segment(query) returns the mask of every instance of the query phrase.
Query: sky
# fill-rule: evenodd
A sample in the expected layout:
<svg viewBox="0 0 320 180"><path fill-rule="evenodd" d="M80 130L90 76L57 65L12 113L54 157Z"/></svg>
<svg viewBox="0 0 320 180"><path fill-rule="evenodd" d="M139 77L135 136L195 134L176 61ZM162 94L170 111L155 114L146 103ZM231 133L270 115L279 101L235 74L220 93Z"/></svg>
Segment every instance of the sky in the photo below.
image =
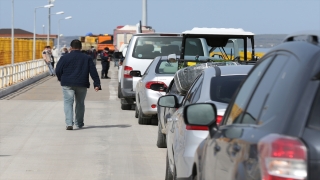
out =
<svg viewBox="0 0 320 180"><path fill-rule="evenodd" d="M320 0L147 0L147 25L152 27L157 32L164 32L179 33L194 27L239 28L258 34L289 34L297 31L308 30L320 30ZM52 14L60 11L64 11L64 15L51 15L51 34L58 34L58 28L63 36L83 36L89 32L96 34L112 34L117 25L136 25L142 18L142 0L55 0L54 5L51 9ZM47 5L50 0L14 0L14 27L33 32L34 22L34 11L36 7ZM12 22L12 0L0 0L0 28L11 28ZM48 20L48 9L41 8L36 10L36 34L43 34L44 29L47 34ZM58 21L68 16L72 16L72 19Z"/></svg>

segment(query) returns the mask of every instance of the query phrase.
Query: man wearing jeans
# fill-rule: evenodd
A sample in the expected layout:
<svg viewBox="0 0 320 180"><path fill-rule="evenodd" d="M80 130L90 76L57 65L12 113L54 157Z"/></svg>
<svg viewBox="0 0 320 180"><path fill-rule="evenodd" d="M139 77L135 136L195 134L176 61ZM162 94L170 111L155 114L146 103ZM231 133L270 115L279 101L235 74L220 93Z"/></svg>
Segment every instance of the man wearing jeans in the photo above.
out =
<svg viewBox="0 0 320 180"><path fill-rule="evenodd" d="M82 128L84 126L85 100L87 89L90 87L89 76L90 75L94 82L93 85L96 92L101 89L100 81L97 70L92 60L88 55L81 53L82 43L78 40L73 40L70 45L71 45L72 51L69 53L61 57L56 67L56 73L57 77L61 84L63 92L64 100L64 107L66 127L67 130L73 130L73 125L75 125L79 128ZM74 100L76 104L75 107L75 121L73 121L73 114L74 116L73 108Z"/></svg>

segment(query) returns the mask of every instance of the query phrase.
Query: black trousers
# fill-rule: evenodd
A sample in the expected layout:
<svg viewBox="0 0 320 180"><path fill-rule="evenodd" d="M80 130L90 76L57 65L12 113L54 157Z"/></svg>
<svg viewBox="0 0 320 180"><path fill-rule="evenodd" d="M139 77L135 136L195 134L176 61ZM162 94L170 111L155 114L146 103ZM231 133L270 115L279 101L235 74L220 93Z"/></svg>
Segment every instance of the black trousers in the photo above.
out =
<svg viewBox="0 0 320 180"><path fill-rule="evenodd" d="M110 62L108 61L103 61L101 62L102 66L101 76L104 77L108 77L108 71L110 66Z"/></svg>

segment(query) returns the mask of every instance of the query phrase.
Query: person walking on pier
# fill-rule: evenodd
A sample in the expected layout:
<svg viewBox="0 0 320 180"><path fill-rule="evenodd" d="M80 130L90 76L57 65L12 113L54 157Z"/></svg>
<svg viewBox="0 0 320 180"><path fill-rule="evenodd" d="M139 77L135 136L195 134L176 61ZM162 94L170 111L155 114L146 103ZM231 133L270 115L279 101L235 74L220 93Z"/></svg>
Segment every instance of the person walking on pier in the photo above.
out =
<svg viewBox="0 0 320 180"><path fill-rule="evenodd" d="M73 125L75 125L79 128L82 128L84 126L85 100L87 92L87 88L90 88L89 75L90 75L94 82L93 83L94 89L97 93L97 91L101 90L101 86L100 81L97 70L90 56L87 55L81 52L82 45L80 40L75 39L70 43L72 50L71 52L61 57L57 64L56 68L56 72L58 80L61 84L63 93L64 101L64 110L65 116L66 130L73 130ZM73 117L74 113L73 108L74 100L76 104L75 107L75 121Z"/></svg>
<svg viewBox="0 0 320 180"><path fill-rule="evenodd" d="M50 55L51 48L50 46L46 46L44 50L43 49L42 54L43 58L49 69L49 72L51 76L55 76L56 75L51 63L51 53Z"/></svg>
<svg viewBox="0 0 320 180"><path fill-rule="evenodd" d="M110 65L110 58L111 58L109 54L109 49L107 46L100 54L101 61L102 67L101 75L101 79L110 79L112 78L108 77L108 72Z"/></svg>

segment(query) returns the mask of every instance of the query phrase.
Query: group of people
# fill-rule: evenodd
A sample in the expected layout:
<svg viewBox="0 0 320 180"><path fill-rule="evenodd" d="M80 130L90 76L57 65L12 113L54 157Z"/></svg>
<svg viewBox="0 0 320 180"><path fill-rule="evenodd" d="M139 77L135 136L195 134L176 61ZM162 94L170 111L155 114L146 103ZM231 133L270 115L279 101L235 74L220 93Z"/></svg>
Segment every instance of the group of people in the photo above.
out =
<svg viewBox="0 0 320 180"><path fill-rule="evenodd" d="M49 69L49 72L51 76L55 76L56 75L54 69L55 59L51 50L51 47L50 46L46 46L44 50L42 52L42 56Z"/></svg>

